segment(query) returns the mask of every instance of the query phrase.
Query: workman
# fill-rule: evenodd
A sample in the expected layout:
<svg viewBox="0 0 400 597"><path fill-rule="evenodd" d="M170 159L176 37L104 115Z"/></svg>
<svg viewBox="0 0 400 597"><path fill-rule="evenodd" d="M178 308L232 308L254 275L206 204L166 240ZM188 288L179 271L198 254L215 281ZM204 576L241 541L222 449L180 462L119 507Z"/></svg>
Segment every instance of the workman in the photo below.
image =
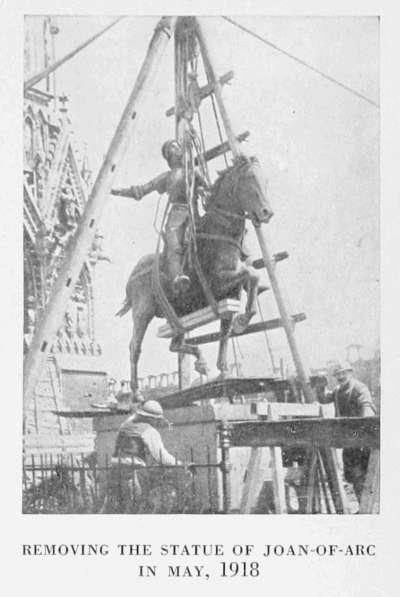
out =
<svg viewBox="0 0 400 597"><path fill-rule="evenodd" d="M182 466L182 463L166 450L157 427L167 423L161 405L156 400L148 400L141 404L121 425L118 431L111 463L111 473L108 494L102 509L102 513L115 512L124 513L131 512L138 508L146 499L148 491L148 481L149 475L145 473L145 467L154 465L175 466Z"/></svg>
<svg viewBox="0 0 400 597"><path fill-rule="evenodd" d="M330 392L327 391L323 397L320 397L320 401L324 403L334 402L335 406L335 415L341 417L363 417L374 416L376 413L376 409L373 403L371 395L366 385L354 378L352 367L348 364L338 364L333 367L332 374L339 384ZM357 498L360 503L364 483L368 466L369 456L370 452L369 448L344 448L343 455L344 476L346 481L352 484Z"/></svg>
<svg viewBox="0 0 400 597"><path fill-rule="evenodd" d="M135 465L144 466L155 463L165 465L172 465L181 464L177 459L168 452L164 446L161 436L157 428L160 424L165 424L166 420L164 416L162 407L159 402L152 400L148 400L139 406L134 413L125 420L121 425L118 432L115 445L112 462L117 463L128 460L131 465L133 459Z"/></svg>
<svg viewBox="0 0 400 597"><path fill-rule="evenodd" d="M143 185L135 185L128 188L114 189L110 192L114 195L127 196L140 201L143 196L157 190L159 194L168 193L170 203L170 207L165 227L165 237L167 253L167 262L175 291L186 291L191 283L189 277L183 273L183 260L185 233L189 218L189 207L186 189L185 171L183 165L183 153L181 145L175 140L168 140L162 146L161 153L166 160L170 169L166 176L161 177ZM193 208L195 217L198 217L197 204L198 199L205 196L207 191L207 183L196 168L195 171Z"/></svg>

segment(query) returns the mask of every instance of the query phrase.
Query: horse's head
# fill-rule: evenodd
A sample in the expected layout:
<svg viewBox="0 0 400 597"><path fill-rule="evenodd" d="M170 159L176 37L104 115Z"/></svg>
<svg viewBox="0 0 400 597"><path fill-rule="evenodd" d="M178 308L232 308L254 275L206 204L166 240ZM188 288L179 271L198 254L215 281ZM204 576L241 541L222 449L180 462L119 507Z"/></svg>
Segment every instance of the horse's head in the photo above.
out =
<svg viewBox="0 0 400 597"><path fill-rule="evenodd" d="M237 162L237 174L238 176L236 190L236 197L246 214L248 214L257 225L262 222L267 223L273 214L267 196L267 179L257 159L253 157L248 158L243 156Z"/></svg>
<svg viewBox="0 0 400 597"><path fill-rule="evenodd" d="M217 181L215 191L215 199L218 199L218 205L222 206L237 213L244 213L252 219L254 223L268 222L273 214L272 210L267 199L267 180L256 158L242 156L236 160L234 165L221 175L220 180Z"/></svg>

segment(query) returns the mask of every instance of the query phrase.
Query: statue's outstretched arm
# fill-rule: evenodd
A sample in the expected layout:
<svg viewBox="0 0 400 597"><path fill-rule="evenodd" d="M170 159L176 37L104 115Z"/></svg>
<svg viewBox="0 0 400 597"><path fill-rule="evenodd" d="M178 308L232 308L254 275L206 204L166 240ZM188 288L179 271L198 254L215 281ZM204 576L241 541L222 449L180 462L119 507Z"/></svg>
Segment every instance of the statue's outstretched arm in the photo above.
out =
<svg viewBox="0 0 400 597"><path fill-rule="evenodd" d="M110 194L114 195L128 197L133 198L136 200L140 200L144 196L154 191L157 191L161 194L165 192L166 188L167 177L165 174L158 177L143 185L132 185L131 187L125 188L112 189Z"/></svg>
<svg viewBox="0 0 400 597"><path fill-rule="evenodd" d="M141 185L133 185L127 188L122 188L112 189L111 192L112 195L128 197L133 198L136 200L141 200L144 195L144 187Z"/></svg>

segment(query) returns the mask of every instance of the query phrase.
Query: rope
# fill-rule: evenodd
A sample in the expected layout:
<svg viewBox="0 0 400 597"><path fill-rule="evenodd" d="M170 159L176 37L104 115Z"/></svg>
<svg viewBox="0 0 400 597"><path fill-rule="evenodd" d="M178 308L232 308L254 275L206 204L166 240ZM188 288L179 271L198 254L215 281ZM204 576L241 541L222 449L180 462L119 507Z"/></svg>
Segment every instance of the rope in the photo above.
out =
<svg viewBox="0 0 400 597"><path fill-rule="evenodd" d="M380 108L380 105L366 96L360 93L347 85L325 73L303 60L276 45L249 29L229 17L223 16L222 18L238 28L252 36L270 47L295 61L303 66L316 73L325 79L335 84L359 98L367 102L375 107Z"/></svg>
<svg viewBox="0 0 400 597"><path fill-rule="evenodd" d="M197 114L198 120L201 138L201 146L202 150L200 155L201 159L201 164L204 169L208 185L211 187L211 180L207 161L204 159L205 149L205 142L204 137L201 117L200 112L198 109ZM203 166L203 162L204 162L204 166Z"/></svg>
<svg viewBox="0 0 400 597"><path fill-rule="evenodd" d="M218 305L204 274L198 259L196 241L196 227L193 204L194 200L195 182L195 163L191 145L189 133L186 133L184 140L185 170L186 191L188 199L190 236L191 240L190 246L192 255L193 264L201 286L208 302L216 318L219 318ZM190 159L190 167L189 169L189 160ZM188 155L189 159L186 158Z"/></svg>
<svg viewBox="0 0 400 597"><path fill-rule="evenodd" d="M264 329L263 331L271 363L273 370L273 374L275 374L276 367L274 359L274 357L271 345L268 336L267 331ZM257 302L258 308L262 322L264 323L265 322L261 306L259 297L257 295Z"/></svg>

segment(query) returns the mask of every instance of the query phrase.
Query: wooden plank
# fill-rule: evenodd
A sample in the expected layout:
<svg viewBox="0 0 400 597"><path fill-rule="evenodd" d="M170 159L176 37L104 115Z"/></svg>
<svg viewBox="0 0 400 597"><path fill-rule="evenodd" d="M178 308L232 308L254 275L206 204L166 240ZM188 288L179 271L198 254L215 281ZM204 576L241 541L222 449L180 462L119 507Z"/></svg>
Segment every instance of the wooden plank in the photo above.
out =
<svg viewBox="0 0 400 597"><path fill-rule="evenodd" d="M280 417L303 417L307 418L312 417L318 417L320 412L320 406L318 403L312 404L290 403L284 403L277 402L273 403L257 403L257 414L261 415L266 414L272 420L276 420Z"/></svg>
<svg viewBox="0 0 400 597"><path fill-rule="evenodd" d="M258 486L258 478L260 475L260 466L262 458L262 448L252 448L251 451L248 465L246 470L246 474L242 492L240 507L240 513L246 514L250 514L253 507L254 507L257 497L256 493Z"/></svg>
<svg viewBox="0 0 400 597"><path fill-rule="evenodd" d="M279 318L274 319L249 325L242 333L232 333L230 337L242 336L267 330L277 329L282 327L282 320ZM188 343L195 345L199 345L219 341L220 339L220 332L215 332L200 336L189 338ZM303 313L291 315L292 323L295 324L304 321L307 316Z"/></svg>
<svg viewBox="0 0 400 597"><path fill-rule="evenodd" d="M371 450L368 466L367 473L362 493L360 506L359 510L360 514L378 514L380 507L380 453L378 449Z"/></svg>
<svg viewBox="0 0 400 597"><path fill-rule="evenodd" d="M308 468L307 473L307 482L306 503L306 507L305 514L312 514L314 509L315 482L316 478L318 461L318 454L316 450L314 450L309 458Z"/></svg>
<svg viewBox="0 0 400 597"><path fill-rule="evenodd" d="M273 261L276 263L283 260L287 259L289 257L289 253L286 251L281 251L283 252L275 253L273 256ZM256 269L261 269L265 267L265 262L263 258L258 258L260 259L257 259L252 262L252 266Z"/></svg>
<svg viewBox="0 0 400 597"><path fill-rule="evenodd" d="M320 479L320 484L325 503L326 509L326 514L332 514L333 510L331 506L331 502L332 500L330 495L328 491L329 485L325 469L323 463L322 458L320 453L318 451L318 468Z"/></svg>
<svg viewBox="0 0 400 597"><path fill-rule="evenodd" d="M211 148L204 153L204 158L207 162L212 160L226 152L230 151L229 143L226 141L212 148ZM245 131L236 137L237 142L241 143L249 137L250 133L249 131ZM196 156L195 161L195 165L198 166L199 164L199 160Z"/></svg>
<svg viewBox="0 0 400 597"><path fill-rule="evenodd" d="M216 317L211 307L209 306L187 315L179 319L180 323L185 331L189 331L212 322L216 320ZM240 301L233 299L224 299L218 303L218 313L221 318L229 314L234 314L238 312L240 308ZM157 336L163 338L170 338L175 334L170 325L167 323L159 328Z"/></svg>
<svg viewBox="0 0 400 597"><path fill-rule="evenodd" d="M272 473L272 481L274 497L275 513L278 514L286 514L287 512L286 497L284 481L284 473L282 457L282 451L281 447L275 446L271 447ZM268 415L271 421L278 418L276 411L272 408L272 404L270 402Z"/></svg>
<svg viewBox="0 0 400 597"><path fill-rule="evenodd" d="M174 408L186 406L198 401L223 398L231 398L251 394L260 394L271 393L275 395L282 395L288 387L287 381L279 379L254 377L246 377L244 378L226 378L222 380L216 380L181 390L158 396L157 400L162 404L163 408ZM100 418L124 414L130 412L125 408L120 407L116 409L106 408L56 411L55 414L69 418Z"/></svg>
<svg viewBox="0 0 400 597"><path fill-rule="evenodd" d="M329 447L324 448L320 447L319 451L325 470L330 490L337 514L350 514L350 509L345 491L341 473L340 472L336 449Z"/></svg>
<svg viewBox="0 0 400 597"><path fill-rule="evenodd" d="M314 448L319 447L333 447L337 448L352 447L370 447L379 448L380 422L379 417L340 417L321 419L295 419L276 421L252 421L232 424L231 440L232 446L263 447L279 445L287 447L294 447L298 446Z"/></svg>

